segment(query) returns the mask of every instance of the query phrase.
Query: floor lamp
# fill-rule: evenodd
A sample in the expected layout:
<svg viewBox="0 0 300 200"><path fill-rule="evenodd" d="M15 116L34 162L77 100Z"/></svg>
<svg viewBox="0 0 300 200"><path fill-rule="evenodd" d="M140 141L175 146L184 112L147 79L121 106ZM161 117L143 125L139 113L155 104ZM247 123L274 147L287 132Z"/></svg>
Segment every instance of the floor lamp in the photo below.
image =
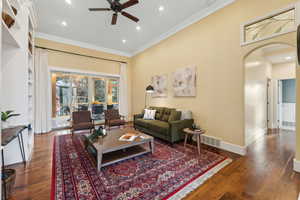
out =
<svg viewBox="0 0 300 200"><path fill-rule="evenodd" d="M146 87L145 98L145 108L147 108L147 104L146 106L147 100L147 94L150 94L154 92L154 90L153 86L150 85Z"/></svg>

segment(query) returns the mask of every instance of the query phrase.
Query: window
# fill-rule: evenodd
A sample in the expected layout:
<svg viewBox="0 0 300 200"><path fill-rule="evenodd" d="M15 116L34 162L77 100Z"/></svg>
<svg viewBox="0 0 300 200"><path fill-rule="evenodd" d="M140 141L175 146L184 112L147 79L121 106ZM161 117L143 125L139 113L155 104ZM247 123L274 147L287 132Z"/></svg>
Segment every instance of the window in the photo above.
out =
<svg viewBox="0 0 300 200"><path fill-rule="evenodd" d="M106 101L106 83L105 79L94 79L95 93L95 101L97 101L103 103Z"/></svg>
<svg viewBox="0 0 300 200"><path fill-rule="evenodd" d="M72 112L80 110L91 110L92 114L97 115L94 119L104 119L104 110L109 109L118 109L119 99L119 79L117 78L102 77L90 75L85 75L76 73L58 72L52 72L52 97L53 117L69 117Z"/></svg>
<svg viewBox="0 0 300 200"><path fill-rule="evenodd" d="M246 24L243 27L243 39L242 43L246 44L249 43L262 40L273 36L282 34L297 30L296 29L296 11L295 7L291 7L293 8L288 8L277 12L274 14L267 16Z"/></svg>
<svg viewBox="0 0 300 200"><path fill-rule="evenodd" d="M288 79L286 80L282 80L282 102L285 103L296 103L296 80L294 79Z"/></svg>

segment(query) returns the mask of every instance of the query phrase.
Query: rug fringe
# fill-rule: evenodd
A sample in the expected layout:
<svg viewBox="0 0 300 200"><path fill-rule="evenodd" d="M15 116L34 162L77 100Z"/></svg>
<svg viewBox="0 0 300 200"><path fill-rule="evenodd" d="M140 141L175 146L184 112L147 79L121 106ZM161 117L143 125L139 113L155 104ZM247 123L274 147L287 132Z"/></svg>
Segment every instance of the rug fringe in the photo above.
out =
<svg viewBox="0 0 300 200"><path fill-rule="evenodd" d="M190 193L196 189L203 184L206 180L210 178L217 173L226 166L232 162L232 159L227 159L225 160L216 166L214 167L204 174L196 179L194 181L187 185L179 191L172 196L167 199L169 200L178 200L182 199L188 195Z"/></svg>

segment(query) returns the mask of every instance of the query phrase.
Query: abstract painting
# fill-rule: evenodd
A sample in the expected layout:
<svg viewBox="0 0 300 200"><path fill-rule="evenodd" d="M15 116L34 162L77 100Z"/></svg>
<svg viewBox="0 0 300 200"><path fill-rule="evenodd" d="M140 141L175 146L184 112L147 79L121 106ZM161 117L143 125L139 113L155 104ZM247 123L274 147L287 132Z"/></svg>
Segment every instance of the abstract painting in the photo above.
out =
<svg viewBox="0 0 300 200"><path fill-rule="evenodd" d="M178 69L177 71L173 73L173 84L174 96L177 97L191 97L196 96L196 78L197 80L196 66L190 66L192 67L187 67Z"/></svg>
<svg viewBox="0 0 300 200"><path fill-rule="evenodd" d="M154 92L152 96L153 97L167 97L168 87L168 76L166 75L155 75L157 76L153 76L151 81L152 83L153 89L154 87Z"/></svg>

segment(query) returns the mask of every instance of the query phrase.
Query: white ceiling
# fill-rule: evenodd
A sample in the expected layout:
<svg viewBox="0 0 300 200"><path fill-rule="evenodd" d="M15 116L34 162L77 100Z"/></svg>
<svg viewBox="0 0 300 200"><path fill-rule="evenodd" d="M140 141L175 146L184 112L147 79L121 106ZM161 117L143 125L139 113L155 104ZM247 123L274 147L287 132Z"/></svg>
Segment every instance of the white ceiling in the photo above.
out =
<svg viewBox="0 0 300 200"><path fill-rule="evenodd" d="M153 45L189 25L212 13L234 1L235 0L186 0L182 1L176 0L141 0L138 4L125 10L140 19L138 24L122 16L118 17L117 25L114 26L110 25L111 21L112 12L89 12L87 8L94 7L109 7L107 0L71 0L73 4L69 5L63 0L34 0L38 18L38 32L37 36L49 39L75 44L85 47L92 48L122 55L130 56L143 50ZM160 5L164 5L165 9L162 13L157 10ZM65 27L61 26L62 21L66 21L68 25ZM135 30L137 25L141 27L140 31ZM121 43L124 38L127 42L125 44ZM126 0L121 0L121 3L126 2Z"/></svg>

